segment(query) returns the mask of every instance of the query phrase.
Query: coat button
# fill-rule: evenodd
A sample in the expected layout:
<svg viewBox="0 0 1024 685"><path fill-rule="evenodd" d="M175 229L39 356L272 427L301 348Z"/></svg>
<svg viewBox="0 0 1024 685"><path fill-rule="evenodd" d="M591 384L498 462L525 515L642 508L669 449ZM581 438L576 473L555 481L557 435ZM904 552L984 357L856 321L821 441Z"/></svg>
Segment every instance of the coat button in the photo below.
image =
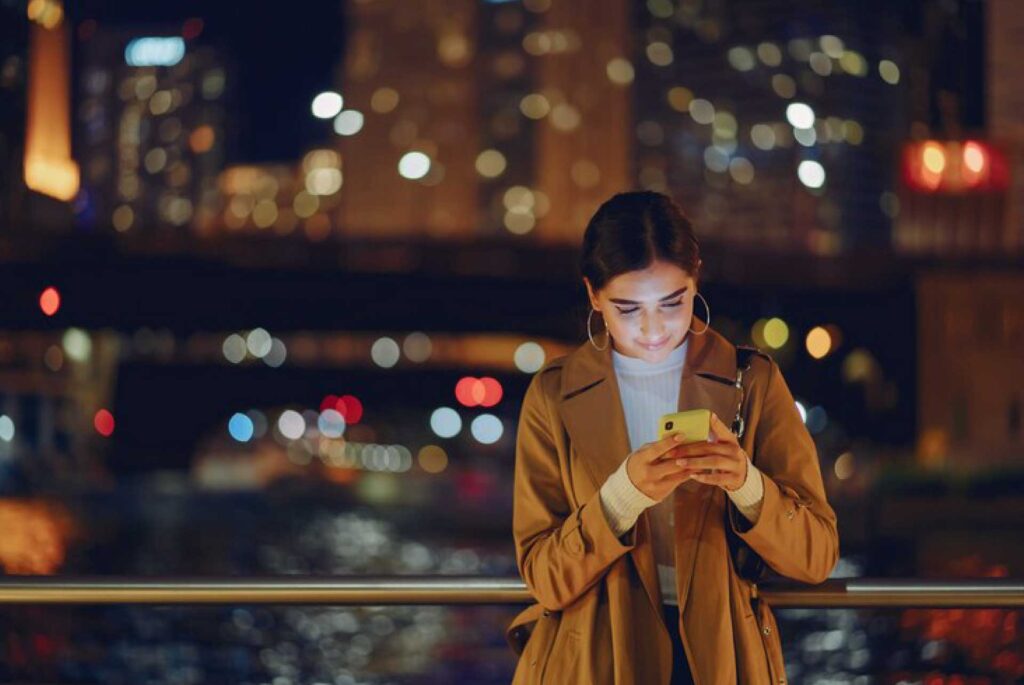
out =
<svg viewBox="0 0 1024 685"><path fill-rule="evenodd" d="M543 616L548 617L550 617L552 612L550 610L546 609L545 608L542 612Z"/></svg>
<svg viewBox="0 0 1024 685"><path fill-rule="evenodd" d="M772 631L771 627L769 626L765 626L762 630L763 634L766 636L770 636Z"/></svg>
<svg viewBox="0 0 1024 685"><path fill-rule="evenodd" d="M786 511L786 515L788 519L792 520L793 519L795 515L795 511L792 509Z"/></svg>

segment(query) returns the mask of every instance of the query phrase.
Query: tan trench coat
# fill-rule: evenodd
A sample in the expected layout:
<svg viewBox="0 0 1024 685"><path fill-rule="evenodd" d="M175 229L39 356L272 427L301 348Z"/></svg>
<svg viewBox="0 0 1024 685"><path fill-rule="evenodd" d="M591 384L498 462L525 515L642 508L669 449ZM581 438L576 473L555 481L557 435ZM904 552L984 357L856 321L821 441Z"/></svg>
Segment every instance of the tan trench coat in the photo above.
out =
<svg viewBox="0 0 1024 685"><path fill-rule="evenodd" d="M645 685L670 682L672 652L669 634L663 623L661 598L646 511L622 540L613 534L601 509L598 489L631 451L610 348L598 352L588 341L569 354L551 361L534 376L523 400L517 435L513 519L518 568L536 603L518 615L505 635L520 656L513 683ZM676 579L680 611L680 630L696 685L786 683L777 624L770 609L757 595L757 586L736 575L727 545L726 526L730 526L781 576L813 584L827 579L840 554L836 518L825 497L817 453L776 363L756 355L744 378L746 431L741 444L765 477L763 507L757 523L751 527L719 487L687 481L674 492ZM678 409L708 408L730 426L737 404L735 347L711 328L703 337L691 334L682 376Z"/></svg>

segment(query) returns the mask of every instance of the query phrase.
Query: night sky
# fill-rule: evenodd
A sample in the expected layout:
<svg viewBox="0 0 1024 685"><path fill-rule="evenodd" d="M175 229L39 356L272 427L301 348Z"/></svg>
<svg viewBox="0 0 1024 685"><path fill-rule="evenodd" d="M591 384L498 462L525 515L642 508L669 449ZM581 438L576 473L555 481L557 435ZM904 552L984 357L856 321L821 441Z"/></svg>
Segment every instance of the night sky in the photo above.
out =
<svg viewBox="0 0 1024 685"><path fill-rule="evenodd" d="M344 51L344 3L340 0L304 0L298 4L259 0L244 3L192 0L144 3L133 0L83 0L68 5L75 24L91 19L100 25L139 26L140 35L171 35L189 18L200 17L205 25L198 41L222 49L230 60L229 71L235 79L229 104L231 133L227 149L228 163L296 160L311 147L332 136L331 123L315 119L310 113L310 100L320 91L341 85L333 79Z"/></svg>

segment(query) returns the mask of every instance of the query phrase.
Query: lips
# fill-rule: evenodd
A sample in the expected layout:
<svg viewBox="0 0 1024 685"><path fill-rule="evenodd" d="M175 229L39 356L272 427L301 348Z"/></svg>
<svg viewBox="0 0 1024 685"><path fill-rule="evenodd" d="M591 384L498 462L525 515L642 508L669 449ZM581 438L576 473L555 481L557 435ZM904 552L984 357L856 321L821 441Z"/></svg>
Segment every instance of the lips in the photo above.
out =
<svg viewBox="0 0 1024 685"><path fill-rule="evenodd" d="M667 342L669 338L666 338L656 344L653 345L642 343L639 344L646 349L651 351L659 349L664 346Z"/></svg>

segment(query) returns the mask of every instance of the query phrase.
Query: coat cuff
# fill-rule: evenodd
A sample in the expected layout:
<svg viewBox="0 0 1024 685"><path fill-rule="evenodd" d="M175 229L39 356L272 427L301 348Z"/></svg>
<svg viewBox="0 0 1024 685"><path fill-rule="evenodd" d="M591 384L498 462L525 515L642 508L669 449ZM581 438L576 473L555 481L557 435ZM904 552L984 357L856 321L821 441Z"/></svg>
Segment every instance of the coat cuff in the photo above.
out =
<svg viewBox="0 0 1024 685"><path fill-rule="evenodd" d="M610 475L600 489L600 502L609 526L617 537L622 535L634 526L639 516L644 510L657 503L637 488L629 478L626 466L628 460L624 460L617 470Z"/></svg>
<svg viewBox="0 0 1024 685"><path fill-rule="evenodd" d="M748 466L745 481L740 487L733 491L726 491L729 498L737 508L752 524L756 524L759 519L764 497L764 480L760 471L748 459Z"/></svg>

